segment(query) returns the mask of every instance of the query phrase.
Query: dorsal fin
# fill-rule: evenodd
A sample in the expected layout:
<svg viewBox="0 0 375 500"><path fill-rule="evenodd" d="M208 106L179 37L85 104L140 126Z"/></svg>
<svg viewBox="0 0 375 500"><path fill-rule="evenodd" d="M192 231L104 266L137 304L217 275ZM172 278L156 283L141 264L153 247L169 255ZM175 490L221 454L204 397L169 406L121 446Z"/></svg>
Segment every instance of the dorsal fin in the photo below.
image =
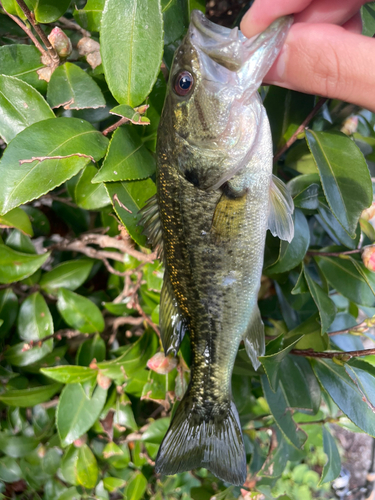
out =
<svg viewBox="0 0 375 500"><path fill-rule="evenodd" d="M157 196L156 194L148 200L146 204L139 212L141 214L141 218L139 222L144 228L143 234L147 236L147 241L157 253L158 258L162 260L163 256L163 249L162 230L158 203Z"/></svg>
<svg viewBox="0 0 375 500"><path fill-rule="evenodd" d="M160 301L160 311L159 318L161 338L164 350L166 355L170 353L177 354L179 347L187 329L186 322L179 309L167 271L165 271L163 284Z"/></svg>
<svg viewBox="0 0 375 500"><path fill-rule="evenodd" d="M292 216L294 206L292 198L285 184L280 179L273 175L272 178L270 188L270 207L268 221L268 228L274 236L276 236L283 240L287 241L290 243L294 235L294 226Z"/></svg>

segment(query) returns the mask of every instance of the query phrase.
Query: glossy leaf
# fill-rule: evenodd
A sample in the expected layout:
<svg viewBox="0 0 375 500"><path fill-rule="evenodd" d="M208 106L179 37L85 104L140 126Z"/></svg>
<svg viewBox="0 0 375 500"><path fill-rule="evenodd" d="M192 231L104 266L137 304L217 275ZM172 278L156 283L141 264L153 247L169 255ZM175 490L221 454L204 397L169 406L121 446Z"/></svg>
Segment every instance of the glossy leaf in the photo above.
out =
<svg viewBox="0 0 375 500"><path fill-rule="evenodd" d="M337 446L333 437L327 428L323 424L323 440L324 452L327 457L327 461L323 469L320 484L327 482L333 481L340 473L341 467L341 462L339 452Z"/></svg>
<svg viewBox="0 0 375 500"><path fill-rule="evenodd" d="M92 165L87 165L80 176L75 189L75 200L78 206L87 210L97 210L112 203L110 199L103 183L93 184L92 181L98 173L98 170Z"/></svg>
<svg viewBox="0 0 375 500"><path fill-rule="evenodd" d="M41 236L47 236L50 232L50 224L48 219L44 213L40 210L36 208L28 205L22 207L22 209L28 216L31 221L33 230L36 237ZM6 214L8 216L10 212Z"/></svg>
<svg viewBox="0 0 375 500"><path fill-rule="evenodd" d="M35 46L29 45L13 44L15 45L5 45L0 48L0 66L2 75L14 76L26 82L41 92L45 92L47 86L45 80L40 80L36 71L44 67L43 63L41 61L41 54Z"/></svg>
<svg viewBox="0 0 375 500"><path fill-rule="evenodd" d="M4 432L0 432L0 451L9 456L15 458L22 457L29 454L31 452L38 446L39 440L33 437L25 436L17 435L19 436L9 435Z"/></svg>
<svg viewBox="0 0 375 500"><path fill-rule="evenodd" d="M14 458L5 456L0 459L0 479L7 483L12 483L18 481L22 478L22 472L17 462Z"/></svg>
<svg viewBox="0 0 375 500"><path fill-rule="evenodd" d="M110 90L118 102L122 104L127 104L133 107L141 104L150 92L159 72L162 57L163 45L163 27L160 0L151 1L145 0L129 0L125 3L121 0L107 0L101 22L101 53L106 79Z"/></svg>
<svg viewBox="0 0 375 500"><path fill-rule="evenodd" d="M319 198L318 203L318 215L314 215L324 229L336 244L342 244L351 249L355 249L358 243L359 237L358 227L357 229L355 238L351 238L338 221L331 210L329 208L325 200L326 199Z"/></svg>
<svg viewBox="0 0 375 500"><path fill-rule="evenodd" d="M88 339L81 344L78 350L77 355L77 364L83 366L89 366L94 359L98 362L104 361L106 354L106 346L104 341L99 334L95 334L92 338Z"/></svg>
<svg viewBox="0 0 375 500"><path fill-rule="evenodd" d="M26 212L20 208L16 208L2 216L0 216L0 227L15 228L21 231L26 235L33 236L33 231L31 223L29 218Z"/></svg>
<svg viewBox="0 0 375 500"><path fill-rule="evenodd" d="M41 255L34 255L15 251L6 245L0 244L0 283L7 284L19 281L29 276L42 266L49 257L50 253L48 252Z"/></svg>
<svg viewBox="0 0 375 500"><path fill-rule="evenodd" d="M65 386L64 390L62 391L57 409L56 420L57 429L63 446L67 446L77 439L83 434L89 430L98 418L105 403L107 391L97 387L92 395L91 400L87 398L80 384L70 384Z"/></svg>
<svg viewBox="0 0 375 500"><path fill-rule="evenodd" d="M88 0L84 8L82 9L74 9L73 14L74 18L79 25L85 29L92 31L100 31L100 26L103 8L104 8L105 0Z"/></svg>
<svg viewBox="0 0 375 500"><path fill-rule="evenodd" d="M144 246L146 243L146 237L142 234L143 228L138 225L141 217L139 211L156 192L156 187L154 182L150 179L139 181L133 181L117 183L111 183L105 184L115 210L121 221L128 231L130 235L136 243ZM117 198L128 210L124 209L116 200Z"/></svg>
<svg viewBox="0 0 375 500"><path fill-rule="evenodd" d="M170 68L175 50L180 44L187 30L189 23L189 2L185 0L162 0L161 2L163 18L164 36L164 49L163 58L168 68Z"/></svg>
<svg viewBox="0 0 375 500"><path fill-rule="evenodd" d="M91 159L78 156L69 156L78 153L92 156L95 160L99 160L105 153L107 145L107 139L87 122L73 118L60 118L45 120L34 124L18 134L5 151L0 163L0 176L3 180L0 195L0 213L5 213L19 205L25 203L42 195L58 186L81 170ZM66 159L55 159L37 160L20 165L20 160L29 160L34 157L45 157L68 156Z"/></svg>
<svg viewBox="0 0 375 500"><path fill-rule="evenodd" d="M18 298L10 288L6 288L8 289L0 290L0 317L3 322L0 327L0 338L3 338L8 332L13 325L16 319L18 312Z"/></svg>
<svg viewBox="0 0 375 500"><path fill-rule="evenodd" d="M54 114L42 96L29 84L12 76L0 75L0 106L2 111L0 117L0 135L7 143L15 137L20 132L30 125L39 121L51 118L54 118Z"/></svg>
<svg viewBox="0 0 375 500"><path fill-rule="evenodd" d="M363 395L347 373L344 366L341 366L328 359L319 359L319 361L315 361L313 365L314 372L321 384L336 404L350 420L366 433L375 436L375 415L372 410L363 399Z"/></svg>
<svg viewBox="0 0 375 500"><path fill-rule="evenodd" d="M327 294L316 281L313 280L305 266L304 269L304 273L307 284L312 297L318 309L321 321L322 334L326 332L333 321L335 317L336 313L336 308L334 303Z"/></svg>
<svg viewBox="0 0 375 500"><path fill-rule="evenodd" d="M135 474L131 480L128 483L125 489L124 496L125 500L140 500L143 496L147 486L147 480L143 474L139 472Z"/></svg>
<svg viewBox="0 0 375 500"><path fill-rule="evenodd" d="M26 408L28 407L32 407L50 400L61 388L61 384L57 383L48 385L36 387L34 387L27 389L14 390L10 390L3 392L0 396L0 401L5 404L10 406Z"/></svg>
<svg viewBox="0 0 375 500"><path fill-rule="evenodd" d="M92 379L96 378L98 371L87 367L67 365L62 366L47 368L43 368L39 371L56 381L66 384L77 383L82 383Z"/></svg>
<svg viewBox="0 0 375 500"><path fill-rule="evenodd" d="M102 332L104 329L104 319L99 309L92 301L65 288L60 288L58 292L58 299L57 306L60 313L68 325L79 330L81 333L89 333Z"/></svg>
<svg viewBox="0 0 375 500"><path fill-rule="evenodd" d="M62 106L66 109L77 109L105 107L106 102L102 93L99 87L91 77L82 69L78 66L72 63L66 62L55 70L52 75L48 85L47 96L47 101L53 109Z"/></svg>
<svg viewBox="0 0 375 500"><path fill-rule="evenodd" d="M143 179L151 176L155 171L155 161L151 153L147 150L136 131L129 125L117 129L113 134L106 157L100 170L93 179L93 182L98 182L129 181Z"/></svg>
<svg viewBox="0 0 375 500"><path fill-rule="evenodd" d="M375 302L375 298L370 288L363 277L357 270L353 263L348 260L334 257L325 257L317 256L315 258L324 275L333 288L334 288L340 293L355 303L368 306L373 306Z"/></svg>
<svg viewBox="0 0 375 500"><path fill-rule="evenodd" d="M36 20L40 23L50 23L55 21L61 17L67 10L71 1L72 0L38 0L35 5L34 12Z"/></svg>
<svg viewBox="0 0 375 500"><path fill-rule="evenodd" d="M305 134L310 149L317 164L324 192L330 207L337 219L348 233L353 236L362 211L372 203L372 187L370 174L365 159L356 144L349 138L343 134L335 131L323 132L315 132L308 129Z"/></svg>
<svg viewBox="0 0 375 500"><path fill-rule="evenodd" d="M79 448L76 468L77 472L77 482L86 488L94 488L97 482L98 475L99 471L98 466L96 459L94 455L88 446L85 444Z"/></svg>
<svg viewBox="0 0 375 500"><path fill-rule="evenodd" d="M18 332L21 338L27 341L43 339L44 337L52 335L54 331L52 316L45 300L39 292L36 292L25 299L20 308L17 324ZM52 342L49 347L52 348Z"/></svg>
<svg viewBox="0 0 375 500"><path fill-rule="evenodd" d="M70 290L74 290L80 287L87 279L91 271L94 261L87 259L82 259L78 260L69 260L58 265L53 269L43 275L39 283L42 289L51 294L56 294L60 288L65 288Z"/></svg>

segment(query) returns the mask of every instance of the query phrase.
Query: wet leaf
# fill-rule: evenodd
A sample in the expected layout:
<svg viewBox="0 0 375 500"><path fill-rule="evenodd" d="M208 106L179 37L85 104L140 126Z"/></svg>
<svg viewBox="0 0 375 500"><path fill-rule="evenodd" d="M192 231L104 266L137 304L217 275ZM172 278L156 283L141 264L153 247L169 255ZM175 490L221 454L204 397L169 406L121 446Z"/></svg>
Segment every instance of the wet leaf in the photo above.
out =
<svg viewBox="0 0 375 500"><path fill-rule="evenodd" d="M113 134L106 157L100 170L93 179L93 182L103 182L124 181L144 179L151 176L155 171L155 160L151 154L144 145L139 136L134 129L129 125L118 128Z"/></svg>
<svg viewBox="0 0 375 500"><path fill-rule="evenodd" d="M56 423L62 446L66 446L72 443L90 429L99 416L105 403L107 391L97 387L92 395L91 400L87 398L80 384L70 384L65 386L61 394L57 408Z"/></svg>
<svg viewBox="0 0 375 500"><path fill-rule="evenodd" d="M104 329L104 319L99 309L92 301L65 288L60 288L58 292L58 299L57 306L60 313L68 325L79 330L81 333L89 333L102 332Z"/></svg>
<svg viewBox="0 0 375 500"><path fill-rule="evenodd" d="M108 140L89 123L75 118L54 118L36 123L19 133L6 149L0 163L0 176L3 180L0 195L0 212L3 214L15 207L39 197L58 186L76 174L89 162L90 158L76 156L69 156L78 153L92 156L95 160L99 160L105 153ZM62 159L35 160L30 163L19 164L20 160L30 160L34 157L45 157L68 156L69 157Z"/></svg>
<svg viewBox="0 0 375 500"><path fill-rule="evenodd" d="M0 136L8 143L20 132L30 125L39 121L51 118L54 118L54 114L42 96L29 84L12 76L0 75L0 106L2 111L0 117Z"/></svg>
<svg viewBox="0 0 375 500"><path fill-rule="evenodd" d="M66 109L80 109L105 107L106 102L102 93L99 87L91 77L83 70L78 66L72 63L66 62L55 70L52 75L48 85L47 96L47 101L53 109L62 106Z"/></svg>
<svg viewBox="0 0 375 500"><path fill-rule="evenodd" d="M49 258L50 252L40 255L33 255L26 253L17 252L6 245L0 243L0 283L6 284L7 283L12 283L26 278L32 274L43 265L45 261Z"/></svg>
<svg viewBox="0 0 375 500"><path fill-rule="evenodd" d="M133 107L141 104L150 92L159 72L163 49L163 27L160 0L151 1L145 0L129 0L125 3L121 0L107 0L101 22L101 52L106 79L109 87L113 95L119 103L129 105Z"/></svg>
<svg viewBox="0 0 375 500"><path fill-rule="evenodd" d="M42 289L51 294L56 294L60 288L65 288L70 290L74 290L80 287L87 279L94 263L94 260L84 259L78 260L69 260L58 265L53 269L43 275L39 283Z"/></svg>
<svg viewBox="0 0 375 500"><path fill-rule="evenodd" d="M348 234L354 236L355 230L362 211L372 203L372 187L370 174L365 159L356 144L346 135L335 131L317 132L308 129L305 133L308 144L318 168L324 192L330 207L336 217Z"/></svg>

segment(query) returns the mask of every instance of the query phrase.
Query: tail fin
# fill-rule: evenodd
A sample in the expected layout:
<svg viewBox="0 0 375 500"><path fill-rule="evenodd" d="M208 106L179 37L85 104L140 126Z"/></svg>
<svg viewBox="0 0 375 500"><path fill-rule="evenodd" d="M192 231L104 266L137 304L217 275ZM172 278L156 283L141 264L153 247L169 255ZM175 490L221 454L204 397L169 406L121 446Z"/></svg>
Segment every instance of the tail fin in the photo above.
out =
<svg viewBox="0 0 375 500"><path fill-rule="evenodd" d="M193 402L188 392L181 402L160 447L156 460L156 472L166 475L171 475L200 467L206 468L220 479L235 485L242 485L246 479L246 458L241 428L237 410L233 402L228 403L224 408L219 404L208 412L201 408L197 408L197 404Z"/></svg>

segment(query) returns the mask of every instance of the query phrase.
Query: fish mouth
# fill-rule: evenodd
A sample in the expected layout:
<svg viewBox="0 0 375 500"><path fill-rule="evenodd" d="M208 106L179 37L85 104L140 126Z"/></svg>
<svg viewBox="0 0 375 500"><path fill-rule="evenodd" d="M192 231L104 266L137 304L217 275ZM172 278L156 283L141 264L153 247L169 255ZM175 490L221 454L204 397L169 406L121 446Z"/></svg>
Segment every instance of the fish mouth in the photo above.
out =
<svg viewBox="0 0 375 500"><path fill-rule="evenodd" d="M263 32L249 39L245 37L237 27L232 29L217 25L206 18L200 10L193 10L191 15L190 32L190 37L192 42L195 47L206 55L212 60L231 71L237 72L243 68L249 60L254 58L256 53L257 64L271 66L279 51L283 43L287 33L293 21L292 16L285 16L278 19L273 23ZM271 60L271 64L267 64L267 60Z"/></svg>

